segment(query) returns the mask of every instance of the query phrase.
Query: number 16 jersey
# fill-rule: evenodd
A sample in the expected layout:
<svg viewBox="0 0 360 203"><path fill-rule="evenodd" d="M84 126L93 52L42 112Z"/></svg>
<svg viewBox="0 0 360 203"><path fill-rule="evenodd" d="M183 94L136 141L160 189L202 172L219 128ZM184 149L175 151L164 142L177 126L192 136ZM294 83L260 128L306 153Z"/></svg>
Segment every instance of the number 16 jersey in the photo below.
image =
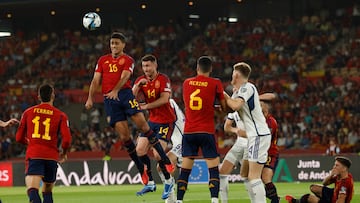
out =
<svg viewBox="0 0 360 203"><path fill-rule="evenodd" d="M185 123L184 132L185 134L196 133L204 133L215 134L215 123L214 119L215 107L215 101L218 100L219 101L224 99L224 90L222 84L220 80L216 78L207 77L202 75L198 75L198 76L191 78L186 79L183 84L183 98L185 106Z"/></svg>

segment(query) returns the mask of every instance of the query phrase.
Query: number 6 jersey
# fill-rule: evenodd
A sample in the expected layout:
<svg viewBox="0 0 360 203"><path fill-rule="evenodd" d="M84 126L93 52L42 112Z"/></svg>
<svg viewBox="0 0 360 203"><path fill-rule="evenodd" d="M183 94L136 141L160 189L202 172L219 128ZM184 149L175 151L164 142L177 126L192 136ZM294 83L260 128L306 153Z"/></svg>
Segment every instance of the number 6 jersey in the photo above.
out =
<svg viewBox="0 0 360 203"><path fill-rule="evenodd" d="M183 84L183 98L185 106L185 122L184 133L204 133L215 134L215 124L214 120L215 106L215 101L218 100L219 101L224 99L224 90L222 84L220 80L216 78L207 77L202 75L198 75L198 76L191 78L186 79ZM208 121L211 120L211 122Z"/></svg>
<svg viewBox="0 0 360 203"><path fill-rule="evenodd" d="M44 159L53 160L57 161L59 157L58 144L60 136L61 134L62 142L62 149L66 150L70 147L71 139L71 134L70 132L68 118L66 114L55 107L51 105L47 104L41 104L28 108L23 114L16 135L16 141L27 145L26 160L30 158L33 159Z"/></svg>

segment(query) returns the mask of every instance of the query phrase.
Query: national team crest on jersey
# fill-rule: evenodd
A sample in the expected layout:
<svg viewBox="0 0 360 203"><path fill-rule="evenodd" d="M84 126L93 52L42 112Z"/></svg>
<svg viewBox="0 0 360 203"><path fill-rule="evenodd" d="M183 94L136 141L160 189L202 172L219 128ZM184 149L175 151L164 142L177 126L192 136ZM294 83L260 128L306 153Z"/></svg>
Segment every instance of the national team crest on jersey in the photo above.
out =
<svg viewBox="0 0 360 203"><path fill-rule="evenodd" d="M247 88L246 87L242 87L240 90L241 93L245 93L247 90Z"/></svg>
<svg viewBox="0 0 360 203"><path fill-rule="evenodd" d="M118 62L119 65L123 65L125 63L125 59L123 58L121 58Z"/></svg>

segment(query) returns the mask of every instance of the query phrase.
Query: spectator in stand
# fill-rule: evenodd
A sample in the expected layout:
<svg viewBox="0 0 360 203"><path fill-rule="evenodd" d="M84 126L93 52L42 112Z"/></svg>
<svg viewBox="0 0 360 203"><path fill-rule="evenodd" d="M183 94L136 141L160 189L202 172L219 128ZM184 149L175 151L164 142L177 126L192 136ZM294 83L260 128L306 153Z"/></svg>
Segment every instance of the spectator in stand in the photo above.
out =
<svg viewBox="0 0 360 203"><path fill-rule="evenodd" d="M331 139L330 137L329 144L329 145L327 149L326 150L326 155L332 156L336 156L336 155L340 154L340 147L337 145L334 137L332 137Z"/></svg>
<svg viewBox="0 0 360 203"><path fill-rule="evenodd" d="M90 114L91 120L91 126L96 132L100 131L100 117L101 115L99 109L96 107L94 107L91 112Z"/></svg>

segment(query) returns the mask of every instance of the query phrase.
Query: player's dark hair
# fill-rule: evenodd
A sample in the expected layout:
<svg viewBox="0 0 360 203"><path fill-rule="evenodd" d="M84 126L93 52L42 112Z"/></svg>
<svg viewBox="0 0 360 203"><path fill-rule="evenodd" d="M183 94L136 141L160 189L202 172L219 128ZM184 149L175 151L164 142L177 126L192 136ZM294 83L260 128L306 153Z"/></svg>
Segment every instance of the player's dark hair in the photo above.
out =
<svg viewBox="0 0 360 203"><path fill-rule="evenodd" d="M352 163L350 159L346 157L342 156L338 156L334 158L336 159L335 160L339 162L343 165L347 167L347 168L351 168L350 167Z"/></svg>
<svg viewBox="0 0 360 203"><path fill-rule="evenodd" d="M116 39L120 39L124 44L126 42L126 38L125 35L119 32L113 32L111 36L111 39L115 38Z"/></svg>
<svg viewBox="0 0 360 203"><path fill-rule="evenodd" d="M143 56L141 60L143 63L143 61L147 61L156 62L157 60L155 56L151 54L146 54L148 55Z"/></svg>
<svg viewBox="0 0 360 203"><path fill-rule="evenodd" d="M39 87L39 93L41 102L50 102L52 94L54 90L52 86L48 84L44 84Z"/></svg>
<svg viewBox="0 0 360 203"><path fill-rule="evenodd" d="M197 64L201 71L205 73L210 72L211 72L212 66L212 61L210 57L208 56L202 56L198 58L197 63Z"/></svg>
<svg viewBox="0 0 360 203"><path fill-rule="evenodd" d="M234 70L239 71L247 80L249 77L251 72L251 68L249 64L248 66L248 64L244 62L239 62L241 63L238 63L233 66Z"/></svg>

